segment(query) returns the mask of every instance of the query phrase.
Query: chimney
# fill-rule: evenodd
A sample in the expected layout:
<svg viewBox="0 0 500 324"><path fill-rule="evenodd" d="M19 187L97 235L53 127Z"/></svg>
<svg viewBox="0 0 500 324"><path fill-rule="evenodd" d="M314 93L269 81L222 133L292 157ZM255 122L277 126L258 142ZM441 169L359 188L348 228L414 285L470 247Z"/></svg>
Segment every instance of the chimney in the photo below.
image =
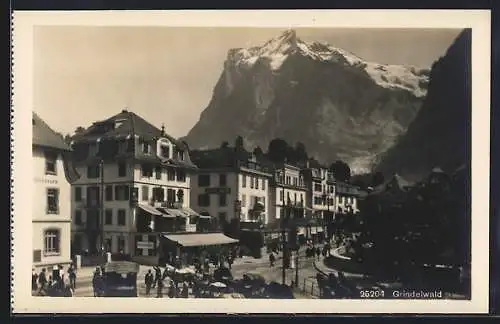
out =
<svg viewBox="0 0 500 324"><path fill-rule="evenodd" d="M161 129L161 135L164 136L165 134L165 128L164 124L162 124Z"/></svg>

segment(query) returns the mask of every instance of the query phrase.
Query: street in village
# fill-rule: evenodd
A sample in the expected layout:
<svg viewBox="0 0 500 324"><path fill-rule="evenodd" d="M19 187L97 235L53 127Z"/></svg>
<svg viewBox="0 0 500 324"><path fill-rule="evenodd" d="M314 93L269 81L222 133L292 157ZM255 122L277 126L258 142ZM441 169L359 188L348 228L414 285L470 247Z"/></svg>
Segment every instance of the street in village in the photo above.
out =
<svg viewBox="0 0 500 324"><path fill-rule="evenodd" d="M299 260L299 282L298 286L294 291L295 298L319 298L320 294L316 276L319 272L324 274L333 273L338 275L338 271L326 267L323 262L325 257L305 257L305 250L301 249ZM278 255L278 259L272 268L266 254L260 259L246 256L236 259L230 269L234 279L241 279L243 275L249 273L262 276L268 283L273 282L282 283L282 262L281 255ZM366 289L374 290L401 289L402 285L398 282L378 282L368 277L358 274L344 273L345 277L359 290ZM93 297L92 280L92 276L95 268L91 267L86 267L79 270L77 276L77 285L74 297ZM138 293L139 297L146 297L146 288L144 280L146 274L149 269L154 270L149 266L141 265L137 278ZM296 270L289 267L286 271L286 284L289 285L296 279ZM149 297L156 297L156 290L152 289ZM212 265L211 272L215 269ZM165 293L163 298L168 298ZM360 296L351 296L357 298Z"/></svg>
<svg viewBox="0 0 500 324"><path fill-rule="evenodd" d="M245 257L236 259L231 268L231 273L235 279L242 278L244 274L249 273L260 275L268 282L273 282L282 283L282 263L280 255L272 268L266 254L262 258L258 259L251 257ZM303 291L304 281L306 285L306 293L296 292L296 298L306 298L319 295L318 285L315 278L317 271L314 267L314 258L305 258L305 254L303 250L299 259L299 277L300 289ZM92 281L92 277L95 267L86 267L78 270L75 297L89 297L93 296ZM146 289L144 279L147 272L150 268L154 272L152 267L141 265L137 278L137 284L139 297L146 297L145 293ZM288 286L295 278L295 269L286 269L286 278ZM156 290L152 289L150 296L156 296ZM211 271L212 273L214 268L212 265ZM165 293L164 298L167 298Z"/></svg>

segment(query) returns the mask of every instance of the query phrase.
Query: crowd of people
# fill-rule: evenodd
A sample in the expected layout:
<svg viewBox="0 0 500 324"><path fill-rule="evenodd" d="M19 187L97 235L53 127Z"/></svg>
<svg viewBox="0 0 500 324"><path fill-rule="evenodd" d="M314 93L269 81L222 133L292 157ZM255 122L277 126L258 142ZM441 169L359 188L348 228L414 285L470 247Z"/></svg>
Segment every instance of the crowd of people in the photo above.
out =
<svg viewBox="0 0 500 324"><path fill-rule="evenodd" d="M62 265L56 265L52 268L52 272L50 274L45 267L38 273L32 268L32 294L39 296L73 296L76 286L76 270L73 264L70 264L66 274Z"/></svg>

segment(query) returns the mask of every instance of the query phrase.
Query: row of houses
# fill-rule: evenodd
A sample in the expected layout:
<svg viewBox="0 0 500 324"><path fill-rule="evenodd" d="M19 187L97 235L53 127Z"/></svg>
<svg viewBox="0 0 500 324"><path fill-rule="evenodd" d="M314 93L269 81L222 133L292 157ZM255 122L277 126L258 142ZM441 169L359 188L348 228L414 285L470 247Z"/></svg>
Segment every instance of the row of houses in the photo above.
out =
<svg viewBox="0 0 500 324"><path fill-rule="evenodd" d="M243 150L228 147L212 150L190 151L187 145L167 134L164 127L158 128L132 112L125 110L102 121L95 122L83 132L75 135L70 146L40 118L33 113L33 158L35 190L34 200L43 204L33 211L33 264L37 267L69 263L73 254L94 254L104 251L129 255L140 261L165 257L165 251L170 251L169 242L187 246L222 244L235 241L215 230L235 219L244 227L259 224L253 228L276 230L284 217L317 220L300 234L322 235L333 221L335 213L357 213L357 188L351 185L337 182L326 168L312 160L304 165L280 164L270 163Z"/></svg>

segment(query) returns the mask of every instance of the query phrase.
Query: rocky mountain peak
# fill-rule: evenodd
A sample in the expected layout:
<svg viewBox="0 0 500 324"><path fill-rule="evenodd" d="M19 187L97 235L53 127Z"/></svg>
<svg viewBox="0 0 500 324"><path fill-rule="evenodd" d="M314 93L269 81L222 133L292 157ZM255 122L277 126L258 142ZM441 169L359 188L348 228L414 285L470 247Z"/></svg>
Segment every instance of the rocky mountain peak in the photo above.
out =
<svg viewBox="0 0 500 324"><path fill-rule="evenodd" d="M213 95L206 109L201 113L199 122L192 128L185 139L193 149L219 147L223 141L231 141L242 135L249 150L258 145L265 150L272 139L281 138L293 145L299 141L305 144L309 154L323 163L330 163L338 159L345 161L356 170L368 170L373 166L374 158L392 146L400 135L404 133L418 111L427 88L429 70L408 66L381 64L367 61L352 53L321 41L304 41L298 37L296 31L289 29L260 45L248 48L229 49L222 73L214 89Z"/></svg>

